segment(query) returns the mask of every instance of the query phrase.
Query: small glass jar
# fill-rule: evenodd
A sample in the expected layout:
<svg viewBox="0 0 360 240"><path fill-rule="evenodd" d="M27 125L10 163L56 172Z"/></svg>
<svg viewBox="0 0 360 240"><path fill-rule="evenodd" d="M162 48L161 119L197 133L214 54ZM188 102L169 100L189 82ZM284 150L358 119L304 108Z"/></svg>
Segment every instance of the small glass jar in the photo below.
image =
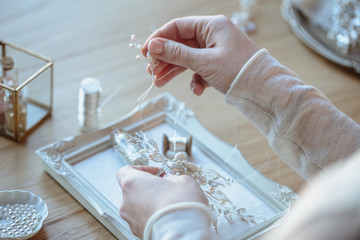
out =
<svg viewBox="0 0 360 240"><path fill-rule="evenodd" d="M5 94L5 90L2 88L0 88L0 132L2 132L4 128L5 124L5 111L6 109L4 100ZM1 80L0 82L3 83L2 81L2 77L0 75Z"/></svg>
<svg viewBox="0 0 360 240"><path fill-rule="evenodd" d="M27 114L27 105L25 89L21 89L23 90L19 91L17 97L13 92L6 90L3 96L3 101L5 109L4 116L4 123L3 128L6 133L10 135L14 135L15 131L15 113L17 113L19 133L22 134L26 132ZM3 83L9 87L14 88L18 87L19 83L18 78L18 70L15 64L14 65L14 60L10 57L4 57L1 59L2 65L2 79Z"/></svg>
<svg viewBox="0 0 360 240"><path fill-rule="evenodd" d="M4 99L5 91L4 89L0 87L0 134L3 131L5 123L5 106ZM2 63L0 60L0 83L3 84L2 68Z"/></svg>

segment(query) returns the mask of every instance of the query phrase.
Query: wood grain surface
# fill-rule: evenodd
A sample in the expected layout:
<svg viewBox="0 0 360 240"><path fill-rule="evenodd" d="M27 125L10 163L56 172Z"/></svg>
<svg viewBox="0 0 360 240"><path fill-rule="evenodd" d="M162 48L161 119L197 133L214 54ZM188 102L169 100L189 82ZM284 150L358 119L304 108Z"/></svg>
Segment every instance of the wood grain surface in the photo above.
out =
<svg viewBox="0 0 360 240"><path fill-rule="evenodd" d="M0 136L0 190L21 189L30 191L40 196L48 204L49 214L42 229L33 239L115 239L115 237L78 203L75 199L44 171L40 158L36 156L35 151L43 146L65 137L80 134L77 118L78 89L81 79L91 76L100 79L103 89L103 96L108 96L120 87L120 92L102 109L101 127L108 125L130 111L135 105L137 98L151 85L151 79L145 69L145 63L136 61L134 56L138 53L129 47L131 33L136 34L139 42L144 42L151 32L173 18L182 16L223 14L229 17L238 9L238 1L234 0L162 0L140 0L136 1L124 0L83 0L79 1L65 0L54 1L36 0L27 1L15 0L0 0L0 38L39 53L54 60L54 106L52 116L47 120L22 142L15 142ZM251 37L262 47L266 48L275 58L298 74L303 81L320 89L329 97L338 108L359 123L360 119L360 76L349 70L336 65L316 54L295 37L289 26L282 17L280 10L281 0L258 0L254 10L254 17L257 30ZM150 90L147 100L165 91L170 93L193 110L201 123L211 132L223 140L233 145L237 145L247 160L256 168L268 177L297 191L306 183L274 153L263 136L234 108L225 103L221 94L212 89L207 89L202 97L197 97L192 94L189 86L192 74L189 70L163 88Z"/></svg>

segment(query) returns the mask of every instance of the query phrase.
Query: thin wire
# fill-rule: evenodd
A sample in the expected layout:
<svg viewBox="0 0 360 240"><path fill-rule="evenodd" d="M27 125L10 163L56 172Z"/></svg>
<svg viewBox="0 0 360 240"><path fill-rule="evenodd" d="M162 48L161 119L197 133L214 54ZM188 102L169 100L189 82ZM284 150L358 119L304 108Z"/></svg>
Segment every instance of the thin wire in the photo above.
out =
<svg viewBox="0 0 360 240"><path fill-rule="evenodd" d="M106 106L106 104L110 102L110 100L112 100L123 88L123 86L119 86L114 92L105 99L104 99L99 108L102 109Z"/></svg>
<svg viewBox="0 0 360 240"><path fill-rule="evenodd" d="M142 111L141 107L146 97L155 85L155 81L154 68L157 66L155 66L151 68L151 75L152 82L149 88L143 92L137 100L135 107L135 109L139 109L139 112L141 121L143 121ZM164 78L176 70L180 69L182 67L178 67L174 68L157 80L160 80ZM146 127L146 125L144 122L144 127Z"/></svg>

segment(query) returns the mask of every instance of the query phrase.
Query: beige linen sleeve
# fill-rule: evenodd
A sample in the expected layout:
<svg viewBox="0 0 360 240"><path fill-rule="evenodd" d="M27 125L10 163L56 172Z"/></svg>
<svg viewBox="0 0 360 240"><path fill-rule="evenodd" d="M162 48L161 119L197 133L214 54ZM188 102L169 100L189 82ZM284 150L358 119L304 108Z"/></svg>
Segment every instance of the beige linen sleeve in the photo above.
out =
<svg viewBox="0 0 360 240"><path fill-rule="evenodd" d="M144 232L144 240L185 240L189 239L198 240L212 240L210 228L211 218L211 213L209 207L203 203L193 202L181 202L179 203L173 204L163 208L154 213L147 222Z"/></svg>
<svg viewBox="0 0 360 240"><path fill-rule="evenodd" d="M262 49L251 58L242 69L230 87L225 97L225 101L235 106L267 137L270 144L277 154L304 178L308 180L315 174L327 166L350 155L360 148L360 126L347 116L336 108L324 94L315 88L304 84L292 71L286 68L268 54L266 50Z"/></svg>

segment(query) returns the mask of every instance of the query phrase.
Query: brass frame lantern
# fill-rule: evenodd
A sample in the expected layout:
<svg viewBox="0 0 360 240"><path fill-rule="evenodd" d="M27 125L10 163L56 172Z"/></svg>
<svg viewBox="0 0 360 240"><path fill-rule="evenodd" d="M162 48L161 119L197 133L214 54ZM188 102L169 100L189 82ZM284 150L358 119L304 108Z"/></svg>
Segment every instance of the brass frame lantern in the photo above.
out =
<svg viewBox="0 0 360 240"><path fill-rule="evenodd" d="M51 115L53 103L53 60L31 51L6 41L0 40L1 49L0 100L0 135L1 135L16 141L21 141L48 117ZM9 80L6 71L15 70L16 67L16 79ZM5 66L5 62L8 63L11 58L11 67Z"/></svg>

